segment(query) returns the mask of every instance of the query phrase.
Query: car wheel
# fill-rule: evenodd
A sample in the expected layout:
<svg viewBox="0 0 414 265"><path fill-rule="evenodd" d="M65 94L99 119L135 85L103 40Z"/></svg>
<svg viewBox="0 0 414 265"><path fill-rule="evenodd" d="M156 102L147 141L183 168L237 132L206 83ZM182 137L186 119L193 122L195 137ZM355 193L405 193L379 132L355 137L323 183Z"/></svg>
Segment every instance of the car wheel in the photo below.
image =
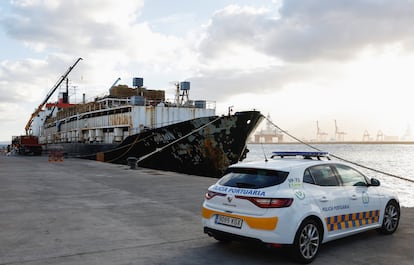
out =
<svg viewBox="0 0 414 265"><path fill-rule="evenodd" d="M304 263L309 263L313 261L316 257L321 243L321 235L320 227L317 222L313 219L308 219L303 222L299 228L296 234L294 243L292 247L294 256L299 262Z"/></svg>
<svg viewBox="0 0 414 265"><path fill-rule="evenodd" d="M382 227L380 228L380 232L384 234L391 234L395 232L399 224L400 214L400 208L397 202L393 201L390 201L386 206L384 213L384 219L383 217Z"/></svg>

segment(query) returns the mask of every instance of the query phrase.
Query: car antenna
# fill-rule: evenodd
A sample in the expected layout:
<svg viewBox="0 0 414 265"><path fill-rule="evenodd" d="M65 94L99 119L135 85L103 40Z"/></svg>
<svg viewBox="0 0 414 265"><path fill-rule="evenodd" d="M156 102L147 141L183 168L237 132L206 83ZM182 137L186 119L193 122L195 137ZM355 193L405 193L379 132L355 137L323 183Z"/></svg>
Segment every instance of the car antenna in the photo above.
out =
<svg viewBox="0 0 414 265"><path fill-rule="evenodd" d="M262 141L261 144L261 145L263 153L265 158L265 162L268 162L267 156L266 156L265 152Z"/></svg>

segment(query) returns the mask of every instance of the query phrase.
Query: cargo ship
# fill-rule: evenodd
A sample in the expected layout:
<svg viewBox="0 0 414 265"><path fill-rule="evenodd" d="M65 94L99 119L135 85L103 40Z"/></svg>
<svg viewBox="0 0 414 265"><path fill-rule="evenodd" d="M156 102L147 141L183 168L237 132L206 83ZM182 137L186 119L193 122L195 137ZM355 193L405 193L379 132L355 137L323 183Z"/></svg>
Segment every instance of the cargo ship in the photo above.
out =
<svg viewBox="0 0 414 265"><path fill-rule="evenodd" d="M215 102L203 100L193 100L189 99L190 82L186 81L175 83L175 99L170 101L166 99L164 90L151 90L143 87L143 78L135 77L132 81L132 86L116 84L119 79L111 86L106 96L97 97L91 102L86 102L84 94L82 103L74 104L69 103L68 89L59 93L58 102L48 103L35 114L26 128L29 134L37 137L44 150L60 150L67 157L75 157L122 164L134 163L141 167L212 177L220 177L228 166L245 158L247 150L246 143L251 134L264 117L256 110L232 113L230 107L227 115L217 116ZM73 67L58 81L59 86Z"/></svg>

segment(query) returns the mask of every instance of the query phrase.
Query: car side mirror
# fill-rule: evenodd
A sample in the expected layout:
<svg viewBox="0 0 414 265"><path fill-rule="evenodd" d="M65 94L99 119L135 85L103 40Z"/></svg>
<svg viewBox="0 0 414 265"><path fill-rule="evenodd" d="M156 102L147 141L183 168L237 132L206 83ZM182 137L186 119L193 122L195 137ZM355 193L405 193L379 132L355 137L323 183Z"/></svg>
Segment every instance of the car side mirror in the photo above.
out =
<svg viewBox="0 0 414 265"><path fill-rule="evenodd" d="M380 181L379 180L375 178L371 178L370 182L370 186L380 186Z"/></svg>

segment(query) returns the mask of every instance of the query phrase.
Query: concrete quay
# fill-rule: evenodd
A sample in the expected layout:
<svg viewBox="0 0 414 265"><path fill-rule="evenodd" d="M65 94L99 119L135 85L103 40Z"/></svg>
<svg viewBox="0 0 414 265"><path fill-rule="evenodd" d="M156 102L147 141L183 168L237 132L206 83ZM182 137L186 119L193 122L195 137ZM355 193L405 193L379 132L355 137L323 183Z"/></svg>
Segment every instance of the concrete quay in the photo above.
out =
<svg viewBox="0 0 414 265"><path fill-rule="evenodd" d="M94 265L111 264L163 264L167 265L202 264L224 264L228 265L253 264L296 264L286 253L286 249L272 249L240 243L222 244L217 242L203 233L200 219L201 205L207 187L214 183L216 179L145 169L131 170L126 166L76 159L66 159L62 162L49 162L47 157L2 156L0 158L0 265L37 265L60 264L69 265L90 264ZM403 208L400 226L396 233L390 236L384 236L372 231L323 245L319 255L312 264L387 264L412 265L414 260L414 208Z"/></svg>

